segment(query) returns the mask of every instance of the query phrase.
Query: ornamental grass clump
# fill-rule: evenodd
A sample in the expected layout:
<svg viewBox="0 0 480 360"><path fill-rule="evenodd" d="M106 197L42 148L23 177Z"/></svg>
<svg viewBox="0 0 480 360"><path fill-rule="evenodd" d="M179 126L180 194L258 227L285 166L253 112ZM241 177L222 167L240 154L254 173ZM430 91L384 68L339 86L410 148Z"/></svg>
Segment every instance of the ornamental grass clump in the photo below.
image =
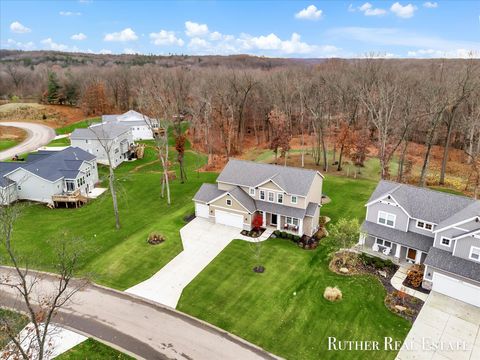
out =
<svg viewBox="0 0 480 360"><path fill-rule="evenodd" d="M336 287L327 287L325 290L323 295L325 299L329 301L334 302L342 300L342 294L341 290Z"/></svg>

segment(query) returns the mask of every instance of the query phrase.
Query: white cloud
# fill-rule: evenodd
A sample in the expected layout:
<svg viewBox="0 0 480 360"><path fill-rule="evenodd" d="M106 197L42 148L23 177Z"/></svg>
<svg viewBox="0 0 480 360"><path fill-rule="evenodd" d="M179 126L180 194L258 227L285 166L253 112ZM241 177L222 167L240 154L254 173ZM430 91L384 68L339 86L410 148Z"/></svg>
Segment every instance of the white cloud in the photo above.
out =
<svg viewBox="0 0 480 360"><path fill-rule="evenodd" d="M27 33L31 32L31 29L25 26L19 22L17 21L15 21L10 24L10 30L15 33Z"/></svg>
<svg viewBox="0 0 480 360"><path fill-rule="evenodd" d="M102 49L97 53L102 54L112 54L112 51L107 49Z"/></svg>
<svg viewBox="0 0 480 360"><path fill-rule="evenodd" d="M366 2L358 8L359 11L364 13L365 16L382 16L386 14L388 12L384 9L378 8L374 8L372 4L368 2Z"/></svg>
<svg viewBox="0 0 480 360"><path fill-rule="evenodd" d="M315 5L309 5L309 6L301 10L297 13L295 14L295 18L299 19L316 20L320 19L322 15L322 10L318 9Z"/></svg>
<svg viewBox="0 0 480 360"><path fill-rule="evenodd" d="M411 18L414 14L414 13L417 9L416 5L408 4L404 6L402 6L398 1L391 6L390 10L399 17L404 18Z"/></svg>
<svg viewBox="0 0 480 360"><path fill-rule="evenodd" d="M25 50L31 50L35 48L35 45L32 41L24 43L16 41L12 39L8 39L6 45L5 43L5 47L9 48Z"/></svg>
<svg viewBox="0 0 480 360"><path fill-rule="evenodd" d="M185 21L185 29L186 27L185 34L189 37L201 37L207 35L209 32L208 26L205 24L201 24L189 21Z"/></svg>
<svg viewBox="0 0 480 360"><path fill-rule="evenodd" d="M42 44L46 45L49 49L57 51L66 51L70 48L67 45L54 42L52 39L53 38L46 38L41 41Z"/></svg>
<svg viewBox="0 0 480 360"><path fill-rule="evenodd" d="M211 44L207 41L204 39L196 37L193 37L189 42L188 47L194 49L209 49L211 46Z"/></svg>
<svg viewBox="0 0 480 360"><path fill-rule="evenodd" d="M348 9L349 12L355 12L356 10L356 8L352 5L354 4L349 4Z"/></svg>
<svg viewBox="0 0 480 360"><path fill-rule="evenodd" d="M119 32L115 32L111 33L105 35L104 40L105 41L111 41L120 42L133 41L138 39L138 37L135 33L131 28L125 28L125 29Z"/></svg>
<svg viewBox="0 0 480 360"><path fill-rule="evenodd" d="M428 1L423 4L423 7L428 8L436 8L438 7L438 3L436 2L432 2Z"/></svg>
<svg viewBox="0 0 480 360"><path fill-rule="evenodd" d="M81 41L86 39L87 37L86 35L80 32L80 33L72 35L71 38L73 40Z"/></svg>
<svg viewBox="0 0 480 360"><path fill-rule="evenodd" d="M480 58L480 51L473 51L461 48L458 49L450 50L446 51L433 49L421 49L408 51L407 54L408 57L421 58L426 58L424 57L433 58Z"/></svg>
<svg viewBox="0 0 480 360"><path fill-rule="evenodd" d="M153 44L161 46L164 45L173 45L181 46L185 45L183 39L179 38L176 36L174 31L160 30L159 32L155 33L150 33L149 36Z"/></svg>
<svg viewBox="0 0 480 360"><path fill-rule="evenodd" d="M307 54L311 53L315 50L315 46L313 46L301 41L300 35L296 33L292 33L290 40L281 40L276 34L272 33L265 36L260 36L254 37L244 34L242 36L239 40L244 49L273 50L280 52L282 54Z"/></svg>
<svg viewBox="0 0 480 360"><path fill-rule="evenodd" d="M64 11L60 11L59 14L59 15L64 16L79 16L82 14L79 12Z"/></svg>

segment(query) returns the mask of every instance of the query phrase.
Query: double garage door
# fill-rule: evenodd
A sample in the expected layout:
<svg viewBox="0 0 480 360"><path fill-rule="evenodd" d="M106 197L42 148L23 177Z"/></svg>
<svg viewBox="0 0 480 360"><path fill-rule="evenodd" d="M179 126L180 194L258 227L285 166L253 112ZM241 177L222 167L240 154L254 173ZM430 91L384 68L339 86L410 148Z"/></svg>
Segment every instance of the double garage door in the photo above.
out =
<svg viewBox="0 0 480 360"><path fill-rule="evenodd" d="M475 286L465 282L435 272L433 275L433 286L432 290L473 305L480 307L480 287Z"/></svg>
<svg viewBox="0 0 480 360"><path fill-rule="evenodd" d="M243 228L243 215L236 214L223 211L219 210L215 210L215 221L217 224L221 224L238 228ZM205 204L195 203L195 215L198 217L209 218L209 206Z"/></svg>

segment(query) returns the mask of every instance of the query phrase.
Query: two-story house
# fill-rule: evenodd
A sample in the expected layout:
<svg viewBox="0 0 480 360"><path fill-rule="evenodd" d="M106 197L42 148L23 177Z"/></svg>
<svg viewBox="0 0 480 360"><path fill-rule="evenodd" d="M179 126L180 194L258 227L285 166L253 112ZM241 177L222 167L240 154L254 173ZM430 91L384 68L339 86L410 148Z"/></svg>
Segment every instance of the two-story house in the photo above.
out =
<svg viewBox="0 0 480 360"><path fill-rule="evenodd" d="M194 197L196 216L206 218L213 222L248 230L252 229L252 221L255 216L262 216L263 226L287 231L299 235L313 235L318 229L322 193L323 177L318 171L299 168L259 163L234 159L230 159L218 178L216 184L203 184Z"/></svg>
<svg viewBox="0 0 480 360"><path fill-rule="evenodd" d="M80 148L95 156L99 164L109 165L108 156L110 156L112 167L115 168L120 165L123 161L127 160L130 154L131 148L134 142L131 127L106 123L101 123L92 125L84 129L75 129L70 136L72 146Z"/></svg>
<svg viewBox="0 0 480 360"><path fill-rule="evenodd" d="M389 257L400 263L416 263L425 264L423 287L430 289L475 305L480 307L480 201L465 197L399 183L381 180L366 205L366 219L362 226L362 234L359 242L368 249Z"/></svg>
<svg viewBox="0 0 480 360"><path fill-rule="evenodd" d="M159 123L157 120L149 117L133 110L130 110L125 113L120 115L102 115L102 123L107 123L112 125L125 126L129 127L131 129L133 140L150 140L154 138L154 132L158 131Z"/></svg>
<svg viewBox="0 0 480 360"><path fill-rule="evenodd" d="M0 162L0 205L7 205L18 200L27 200L51 204L54 202L53 198L58 195L69 194L76 194L88 196L98 182L98 172L95 157L79 148L69 147L60 151L40 151L30 154L25 162Z"/></svg>

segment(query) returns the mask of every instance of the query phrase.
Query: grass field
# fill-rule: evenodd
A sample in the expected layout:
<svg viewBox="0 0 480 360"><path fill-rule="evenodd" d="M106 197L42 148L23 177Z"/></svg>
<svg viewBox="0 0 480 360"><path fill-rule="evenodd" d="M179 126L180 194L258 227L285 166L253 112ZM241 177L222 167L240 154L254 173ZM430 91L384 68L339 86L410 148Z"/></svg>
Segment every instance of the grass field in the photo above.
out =
<svg viewBox="0 0 480 360"><path fill-rule="evenodd" d="M72 132L77 128L86 128L92 124L95 123L99 122L102 120L99 118L91 118L93 119L88 119L73 123L66 126L55 129L57 135L68 134Z"/></svg>
<svg viewBox="0 0 480 360"><path fill-rule="evenodd" d="M61 147L70 146L71 142L69 138L67 136L66 138L62 138L53 140L48 144L45 146L50 147Z"/></svg>
<svg viewBox="0 0 480 360"><path fill-rule="evenodd" d="M382 340L386 335L400 341L404 339L410 327L408 322L390 312L383 303L386 292L377 280L368 276L342 276L332 273L328 268L330 256L339 246L328 239L322 241L320 247L314 251L303 251L287 240L275 239L264 242L262 263L266 268L265 274L257 274L252 271L254 264L249 243L237 240L231 243L183 292L178 309L236 334L276 354L289 359L395 359L395 352L342 352L328 351L328 337L332 336L340 340ZM347 179L329 176L325 181L325 192L333 201L322 208L322 214L335 219L342 217L364 218L364 205L375 185L373 181ZM337 286L342 290L344 298L340 303L331 303L323 299L322 295L326 286Z"/></svg>
<svg viewBox="0 0 480 360"><path fill-rule="evenodd" d="M19 142L15 140L11 139L7 139L9 140L0 140L0 151L2 151L10 148L18 144Z"/></svg>
<svg viewBox="0 0 480 360"><path fill-rule="evenodd" d="M7 310L0 308L0 318L4 319L8 319L9 324L10 324L16 329L17 333L27 325L28 321L27 317L18 313ZM5 332L4 333L0 327L0 350L10 342Z"/></svg>
<svg viewBox="0 0 480 360"><path fill-rule="evenodd" d="M135 359L114 349L104 344L93 339L87 339L87 340L76 346L67 352L55 358L58 360L102 360L106 359L117 360L132 360Z"/></svg>

